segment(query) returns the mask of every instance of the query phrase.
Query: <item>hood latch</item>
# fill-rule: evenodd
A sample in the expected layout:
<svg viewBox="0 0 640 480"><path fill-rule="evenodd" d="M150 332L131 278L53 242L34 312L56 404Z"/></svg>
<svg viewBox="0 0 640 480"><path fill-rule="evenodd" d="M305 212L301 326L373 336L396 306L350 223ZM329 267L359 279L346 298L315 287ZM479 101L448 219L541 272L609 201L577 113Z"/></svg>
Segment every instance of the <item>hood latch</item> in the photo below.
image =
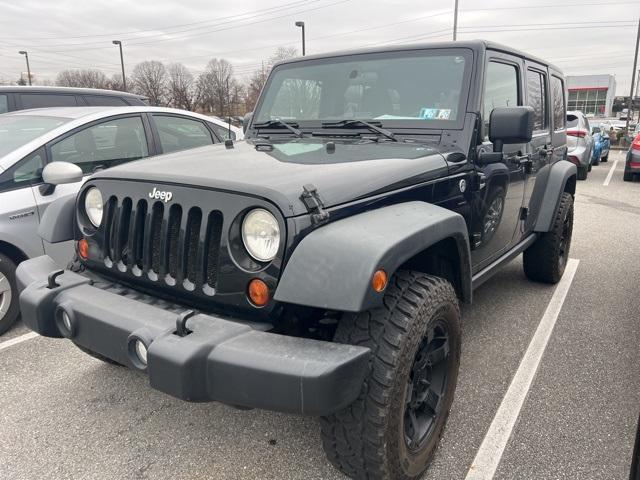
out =
<svg viewBox="0 0 640 480"><path fill-rule="evenodd" d="M312 184L307 184L303 186L303 192L299 199L304 203L307 210L311 215L312 224L317 224L328 219L330 214L324 209L324 205L317 191L317 188Z"/></svg>

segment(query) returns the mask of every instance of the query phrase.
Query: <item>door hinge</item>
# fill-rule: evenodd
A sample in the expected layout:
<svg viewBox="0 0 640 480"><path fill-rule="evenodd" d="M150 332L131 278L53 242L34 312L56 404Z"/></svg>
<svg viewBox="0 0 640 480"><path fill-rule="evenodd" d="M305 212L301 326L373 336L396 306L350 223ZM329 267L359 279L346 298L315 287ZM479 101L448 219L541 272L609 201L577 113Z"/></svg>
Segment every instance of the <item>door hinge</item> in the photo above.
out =
<svg viewBox="0 0 640 480"><path fill-rule="evenodd" d="M522 207L520 210L520 220L526 220L528 217L529 213L529 209L526 207Z"/></svg>
<svg viewBox="0 0 640 480"><path fill-rule="evenodd" d="M311 219L313 224L319 223L329 218L329 213L324 208L324 204L319 195L316 187L312 184L303 185L303 192L299 199L304 203L307 210L311 215Z"/></svg>

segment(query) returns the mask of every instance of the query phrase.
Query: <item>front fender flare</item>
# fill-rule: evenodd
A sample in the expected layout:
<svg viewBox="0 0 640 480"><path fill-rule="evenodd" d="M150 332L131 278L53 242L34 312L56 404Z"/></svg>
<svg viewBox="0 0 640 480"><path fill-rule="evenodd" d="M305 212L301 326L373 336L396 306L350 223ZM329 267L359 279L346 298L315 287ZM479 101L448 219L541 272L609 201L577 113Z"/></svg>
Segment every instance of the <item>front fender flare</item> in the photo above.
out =
<svg viewBox="0 0 640 480"><path fill-rule="evenodd" d="M38 228L38 235L44 240L50 243L58 243L73 240L75 236L74 229L75 207L76 195L72 194L56 199L48 206L43 215Z"/></svg>
<svg viewBox="0 0 640 480"><path fill-rule="evenodd" d="M573 176L572 185L569 189L570 193L575 194L575 180L577 176L577 169L575 165L569 161L565 160L560 160L550 166L548 174L546 176L546 185L544 189L538 188L537 181L534 187L533 197L541 197L535 199L538 204L538 213L534 227L534 232L548 232L556 215L562 193L567 191L567 184ZM544 177L540 176L542 181Z"/></svg>
<svg viewBox="0 0 640 480"><path fill-rule="evenodd" d="M471 300L471 270L467 227L464 218L457 213L435 205L416 201L384 207L339 220L319 228L303 238L294 251L286 265L274 296L277 301L334 310L356 312L365 310L381 304L384 293L376 293L371 287L371 279L376 270L383 269L391 276L395 270L415 255L442 240L452 238L456 241L461 271L461 295L466 302Z"/></svg>

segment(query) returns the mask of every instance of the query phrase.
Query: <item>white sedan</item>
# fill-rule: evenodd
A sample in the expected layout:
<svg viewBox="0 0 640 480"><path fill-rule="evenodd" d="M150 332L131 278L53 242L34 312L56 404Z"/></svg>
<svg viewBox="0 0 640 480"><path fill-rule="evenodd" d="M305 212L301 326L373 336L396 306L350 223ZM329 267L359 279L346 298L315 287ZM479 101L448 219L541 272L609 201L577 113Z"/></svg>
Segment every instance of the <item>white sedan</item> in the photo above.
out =
<svg viewBox="0 0 640 480"><path fill-rule="evenodd" d="M69 107L23 110L0 115L0 335L9 328L18 316L18 300L14 274L17 264L30 257L48 254L63 266L72 256L71 244L48 244L37 235L39 220L49 204L59 197L76 193L85 179L95 171L146 157L223 142L228 139L239 140L243 138L242 130L211 117L180 110L143 106L122 107Z"/></svg>

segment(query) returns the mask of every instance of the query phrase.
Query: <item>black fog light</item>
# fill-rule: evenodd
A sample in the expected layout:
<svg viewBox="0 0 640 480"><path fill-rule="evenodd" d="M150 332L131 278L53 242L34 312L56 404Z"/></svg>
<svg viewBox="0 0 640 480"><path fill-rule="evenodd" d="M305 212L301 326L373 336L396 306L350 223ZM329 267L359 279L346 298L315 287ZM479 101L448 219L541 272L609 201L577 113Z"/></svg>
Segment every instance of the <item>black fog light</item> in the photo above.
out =
<svg viewBox="0 0 640 480"><path fill-rule="evenodd" d="M56 324L59 331L64 337L68 338L72 338L75 334L75 319L72 312L64 307L60 306L56 311L55 316Z"/></svg>

